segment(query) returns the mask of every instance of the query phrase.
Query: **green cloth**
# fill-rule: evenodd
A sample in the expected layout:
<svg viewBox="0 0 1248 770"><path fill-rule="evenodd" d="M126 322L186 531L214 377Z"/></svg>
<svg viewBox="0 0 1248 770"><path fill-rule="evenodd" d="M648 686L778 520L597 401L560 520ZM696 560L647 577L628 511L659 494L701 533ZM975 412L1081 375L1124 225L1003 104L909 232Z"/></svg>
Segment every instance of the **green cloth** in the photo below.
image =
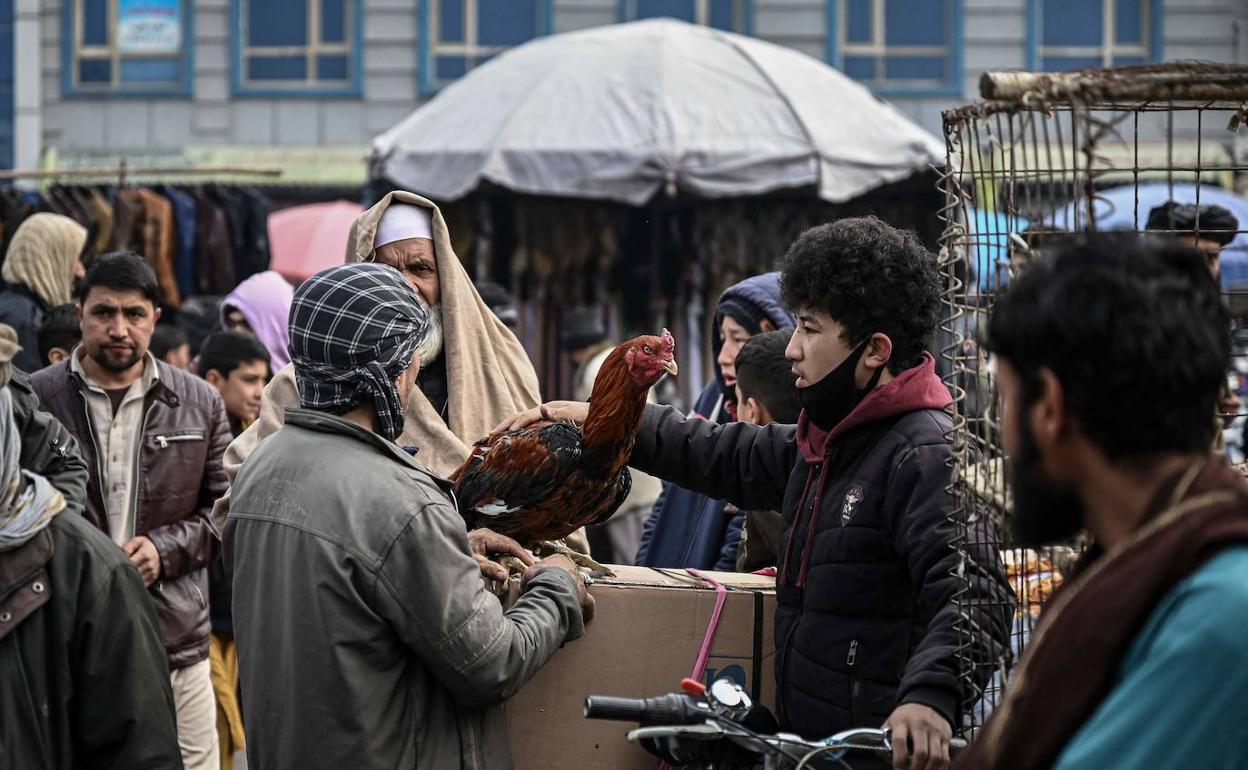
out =
<svg viewBox="0 0 1248 770"><path fill-rule="evenodd" d="M1203 770L1241 770L1248 767L1248 659L1245 655L1245 642L1248 638L1248 545L1227 549L1177 586L1161 602L1127 652L1115 687L1086 724L1077 732L1058 759L1056 770L1199 768ZM1054 708L1060 708L1061 693L1054 693Z"/></svg>

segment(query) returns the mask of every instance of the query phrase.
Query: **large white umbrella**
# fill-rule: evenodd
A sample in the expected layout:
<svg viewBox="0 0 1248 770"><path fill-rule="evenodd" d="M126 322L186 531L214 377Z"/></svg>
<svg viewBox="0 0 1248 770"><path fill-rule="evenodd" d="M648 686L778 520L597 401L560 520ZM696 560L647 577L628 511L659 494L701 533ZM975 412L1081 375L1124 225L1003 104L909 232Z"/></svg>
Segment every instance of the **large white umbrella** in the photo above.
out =
<svg viewBox="0 0 1248 770"><path fill-rule="evenodd" d="M896 109L836 70L800 52L751 38L667 18L610 26L537 39L509 51L470 72L373 142L385 174L406 188L442 201L460 198L485 181L522 193L618 200L638 206L662 190L709 198L758 194L785 188L813 187L822 199L839 203L943 161L943 144Z"/></svg>

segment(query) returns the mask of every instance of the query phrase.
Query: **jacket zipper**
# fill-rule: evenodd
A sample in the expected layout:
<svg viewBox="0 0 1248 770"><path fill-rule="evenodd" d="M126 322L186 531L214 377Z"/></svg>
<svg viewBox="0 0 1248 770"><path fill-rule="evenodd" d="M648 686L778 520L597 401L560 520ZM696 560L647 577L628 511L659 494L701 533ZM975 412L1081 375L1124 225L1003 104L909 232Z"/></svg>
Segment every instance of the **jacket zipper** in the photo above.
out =
<svg viewBox="0 0 1248 770"><path fill-rule="evenodd" d="M851 640L846 661L847 666L851 667L855 665L856 661L857 652L859 644L858 640Z"/></svg>
<svg viewBox="0 0 1248 770"><path fill-rule="evenodd" d="M105 476L101 462L101 458L89 405L85 396L80 395L87 423L87 427L95 457L97 477L97 485L101 498L100 502L105 524L109 525L106 499L104 493Z"/></svg>
<svg viewBox="0 0 1248 770"><path fill-rule="evenodd" d="M153 437L161 449L167 449L170 443L193 441L203 441L205 437L201 434L197 434L180 435L166 436L160 435Z"/></svg>
<svg viewBox="0 0 1248 770"><path fill-rule="evenodd" d="M129 518L130 526L129 538L133 538L138 527L138 509L137 502L139 481L141 477L139 464L144 436L149 415L154 404L148 402L144 408L135 444L133 462L131 469L131 483L129 507L130 514Z"/></svg>
<svg viewBox="0 0 1248 770"><path fill-rule="evenodd" d="M197 594L199 599L200 607L203 608L207 606L203 593L196 583L192 579L190 584ZM188 579L193 576L187 575Z"/></svg>
<svg viewBox="0 0 1248 770"><path fill-rule="evenodd" d="M818 476L822 467L822 463L817 463L811 467L810 473L815 476L815 488L808 490L809 499L804 499L799 502L799 514L794 523L790 538L797 537L806 530L801 526L813 512L815 501L818 497ZM783 656L780 661L781 667L781 677L787 681L791 647L798 631L804 613L805 597L806 592L803 588L800 592L798 615L795 619L783 649ZM786 710L783 697L777 697L777 708L782 720L787 722ZM803 537L796 567L800 573L802 559L805 546ZM797 591L796 579L792 585ZM807 516L801 515L804 509Z"/></svg>

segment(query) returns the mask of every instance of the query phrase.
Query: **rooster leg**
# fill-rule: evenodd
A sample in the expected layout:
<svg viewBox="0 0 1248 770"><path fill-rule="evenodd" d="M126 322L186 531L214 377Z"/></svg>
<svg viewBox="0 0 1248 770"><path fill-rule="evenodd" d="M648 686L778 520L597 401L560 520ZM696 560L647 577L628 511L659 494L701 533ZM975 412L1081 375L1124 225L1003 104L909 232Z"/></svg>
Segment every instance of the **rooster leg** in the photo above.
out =
<svg viewBox="0 0 1248 770"><path fill-rule="evenodd" d="M522 576L527 568L523 561L514 556L508 555L497 557L497 562L507 570L509 575L516 576Z"/></svg>
<svg viewBox="0 0 1248 770"><path fill-rule="evenodd" d="M593 576L614 577L615 573L605 566L598 563L587 555L578 552L568 547L561 541L544 541L537 546L542 557L553 554L560 554L567 557L580 567L589 570Z"/></svg>

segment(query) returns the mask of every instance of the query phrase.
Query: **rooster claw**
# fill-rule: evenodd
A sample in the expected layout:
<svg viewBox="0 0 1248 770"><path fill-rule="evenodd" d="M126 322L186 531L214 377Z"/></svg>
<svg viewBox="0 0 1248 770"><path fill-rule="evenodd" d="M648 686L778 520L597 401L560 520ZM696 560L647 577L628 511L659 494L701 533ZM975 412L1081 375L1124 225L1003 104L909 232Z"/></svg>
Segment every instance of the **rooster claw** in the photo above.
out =
<svg viewBox="0 0 1248 770"><path fill-rule="evenodd" d="M588 571L592 577L615 577L615 573L605 566L597 562L587 555L576 551L559 542L553 542L547 541L540 544L537 550L541 556L556 554L564 555L579 567Z"/></svg>

